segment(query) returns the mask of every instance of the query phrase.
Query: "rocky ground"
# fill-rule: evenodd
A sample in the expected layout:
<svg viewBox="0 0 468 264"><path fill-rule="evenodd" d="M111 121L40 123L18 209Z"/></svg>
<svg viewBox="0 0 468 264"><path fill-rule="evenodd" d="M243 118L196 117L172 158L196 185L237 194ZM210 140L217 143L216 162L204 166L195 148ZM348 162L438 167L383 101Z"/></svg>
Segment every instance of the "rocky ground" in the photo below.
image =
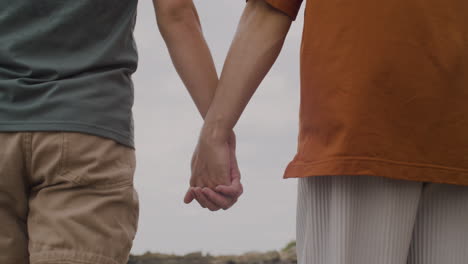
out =
<svg viewBox="0 0 468 264"><path fill-rule="evenodd" d="M252 252L237 256L217 256L205 255L200 252L193 253L182 256L153 253L149 253L139 256L131 256L128 264L297 264L296 249L295 242L292 242L281 251L272 251L264 253L256 252Z"/></svg>

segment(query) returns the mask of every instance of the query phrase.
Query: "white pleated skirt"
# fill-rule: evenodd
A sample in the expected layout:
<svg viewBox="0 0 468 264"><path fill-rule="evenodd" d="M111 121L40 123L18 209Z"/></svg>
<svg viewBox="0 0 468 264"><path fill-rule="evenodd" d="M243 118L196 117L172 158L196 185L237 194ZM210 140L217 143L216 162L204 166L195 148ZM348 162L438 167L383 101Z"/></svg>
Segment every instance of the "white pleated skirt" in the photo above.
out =
<svg viewBox="0 0 468 264"><path fill-rule="evenodd" d="M317 176L299 179L298 190L297 229L297 251L299 264L468 264L468 186L416 182L369 176Z"/></svg>

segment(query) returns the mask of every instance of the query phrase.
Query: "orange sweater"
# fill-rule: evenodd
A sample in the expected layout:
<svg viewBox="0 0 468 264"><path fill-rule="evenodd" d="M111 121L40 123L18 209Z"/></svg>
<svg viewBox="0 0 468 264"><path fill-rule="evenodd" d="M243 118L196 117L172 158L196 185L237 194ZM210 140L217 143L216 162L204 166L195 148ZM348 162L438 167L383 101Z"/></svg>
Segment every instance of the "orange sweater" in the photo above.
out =
<svg viewBox="0 0 468 264"><path fill-rule="evenodd" d="M301 53L301 86L300 131L297 154L286 170L285 178L322 175L373 175L405 180L468 185L468 0L388 0L384 1L366 0L355 1L333 0L315 0L307 3L305 14L305 25ZM274 7L295 19L302 0L265 0Z"/></svg>

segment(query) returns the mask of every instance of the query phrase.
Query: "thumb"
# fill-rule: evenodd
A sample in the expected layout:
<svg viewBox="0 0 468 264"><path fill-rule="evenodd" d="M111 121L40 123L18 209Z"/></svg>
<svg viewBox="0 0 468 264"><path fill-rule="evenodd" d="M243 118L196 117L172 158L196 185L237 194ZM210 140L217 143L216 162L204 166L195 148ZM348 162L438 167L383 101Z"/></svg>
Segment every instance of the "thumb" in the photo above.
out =
<svg viewBox="0 0 468 264"><path fill-rule="evenodd" d="M192 202L193 201L195 197L194 198L192 191L191 193L191 188L189 188L184 198L184 203L188 204Z"/></svg>

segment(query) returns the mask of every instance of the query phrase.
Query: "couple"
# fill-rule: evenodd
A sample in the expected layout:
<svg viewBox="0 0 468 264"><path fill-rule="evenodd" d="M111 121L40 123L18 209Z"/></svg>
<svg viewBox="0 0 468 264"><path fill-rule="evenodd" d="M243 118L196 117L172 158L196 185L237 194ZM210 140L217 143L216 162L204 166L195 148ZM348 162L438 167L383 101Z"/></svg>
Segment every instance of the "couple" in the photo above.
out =
<svg viewBox="0 0 468 264"><path fill-rule="evenodd" d="M468 111L468 3L464 0L447 0L442 4L437 0L390 0L377 2L373 0L310 0L306 2L304 31L301 52L301 85L300 130L297 154L286 169L285 178L298 178L297 233L298 262L302 264L463 264L468 258ZM127 260L138 223L138 197L133 185L135 162L132 113L133 91L131 76L137 65L137 55L132 33L136 17L137 0L118 1L103 0L57 1L0 0L0 229L0 264L48 263L124 264ZM153 0L158 24L176 68L205 121L192 160L192 175L185 203L197 200L200 205L214 211L231 207L243 192L235 153L236 139L233 130L248 102L278 56L290 26L299 11L303 0L251 0L247 3L222 72L218 78L210 52L203 38L199 18L191 0Z"/></svg>

